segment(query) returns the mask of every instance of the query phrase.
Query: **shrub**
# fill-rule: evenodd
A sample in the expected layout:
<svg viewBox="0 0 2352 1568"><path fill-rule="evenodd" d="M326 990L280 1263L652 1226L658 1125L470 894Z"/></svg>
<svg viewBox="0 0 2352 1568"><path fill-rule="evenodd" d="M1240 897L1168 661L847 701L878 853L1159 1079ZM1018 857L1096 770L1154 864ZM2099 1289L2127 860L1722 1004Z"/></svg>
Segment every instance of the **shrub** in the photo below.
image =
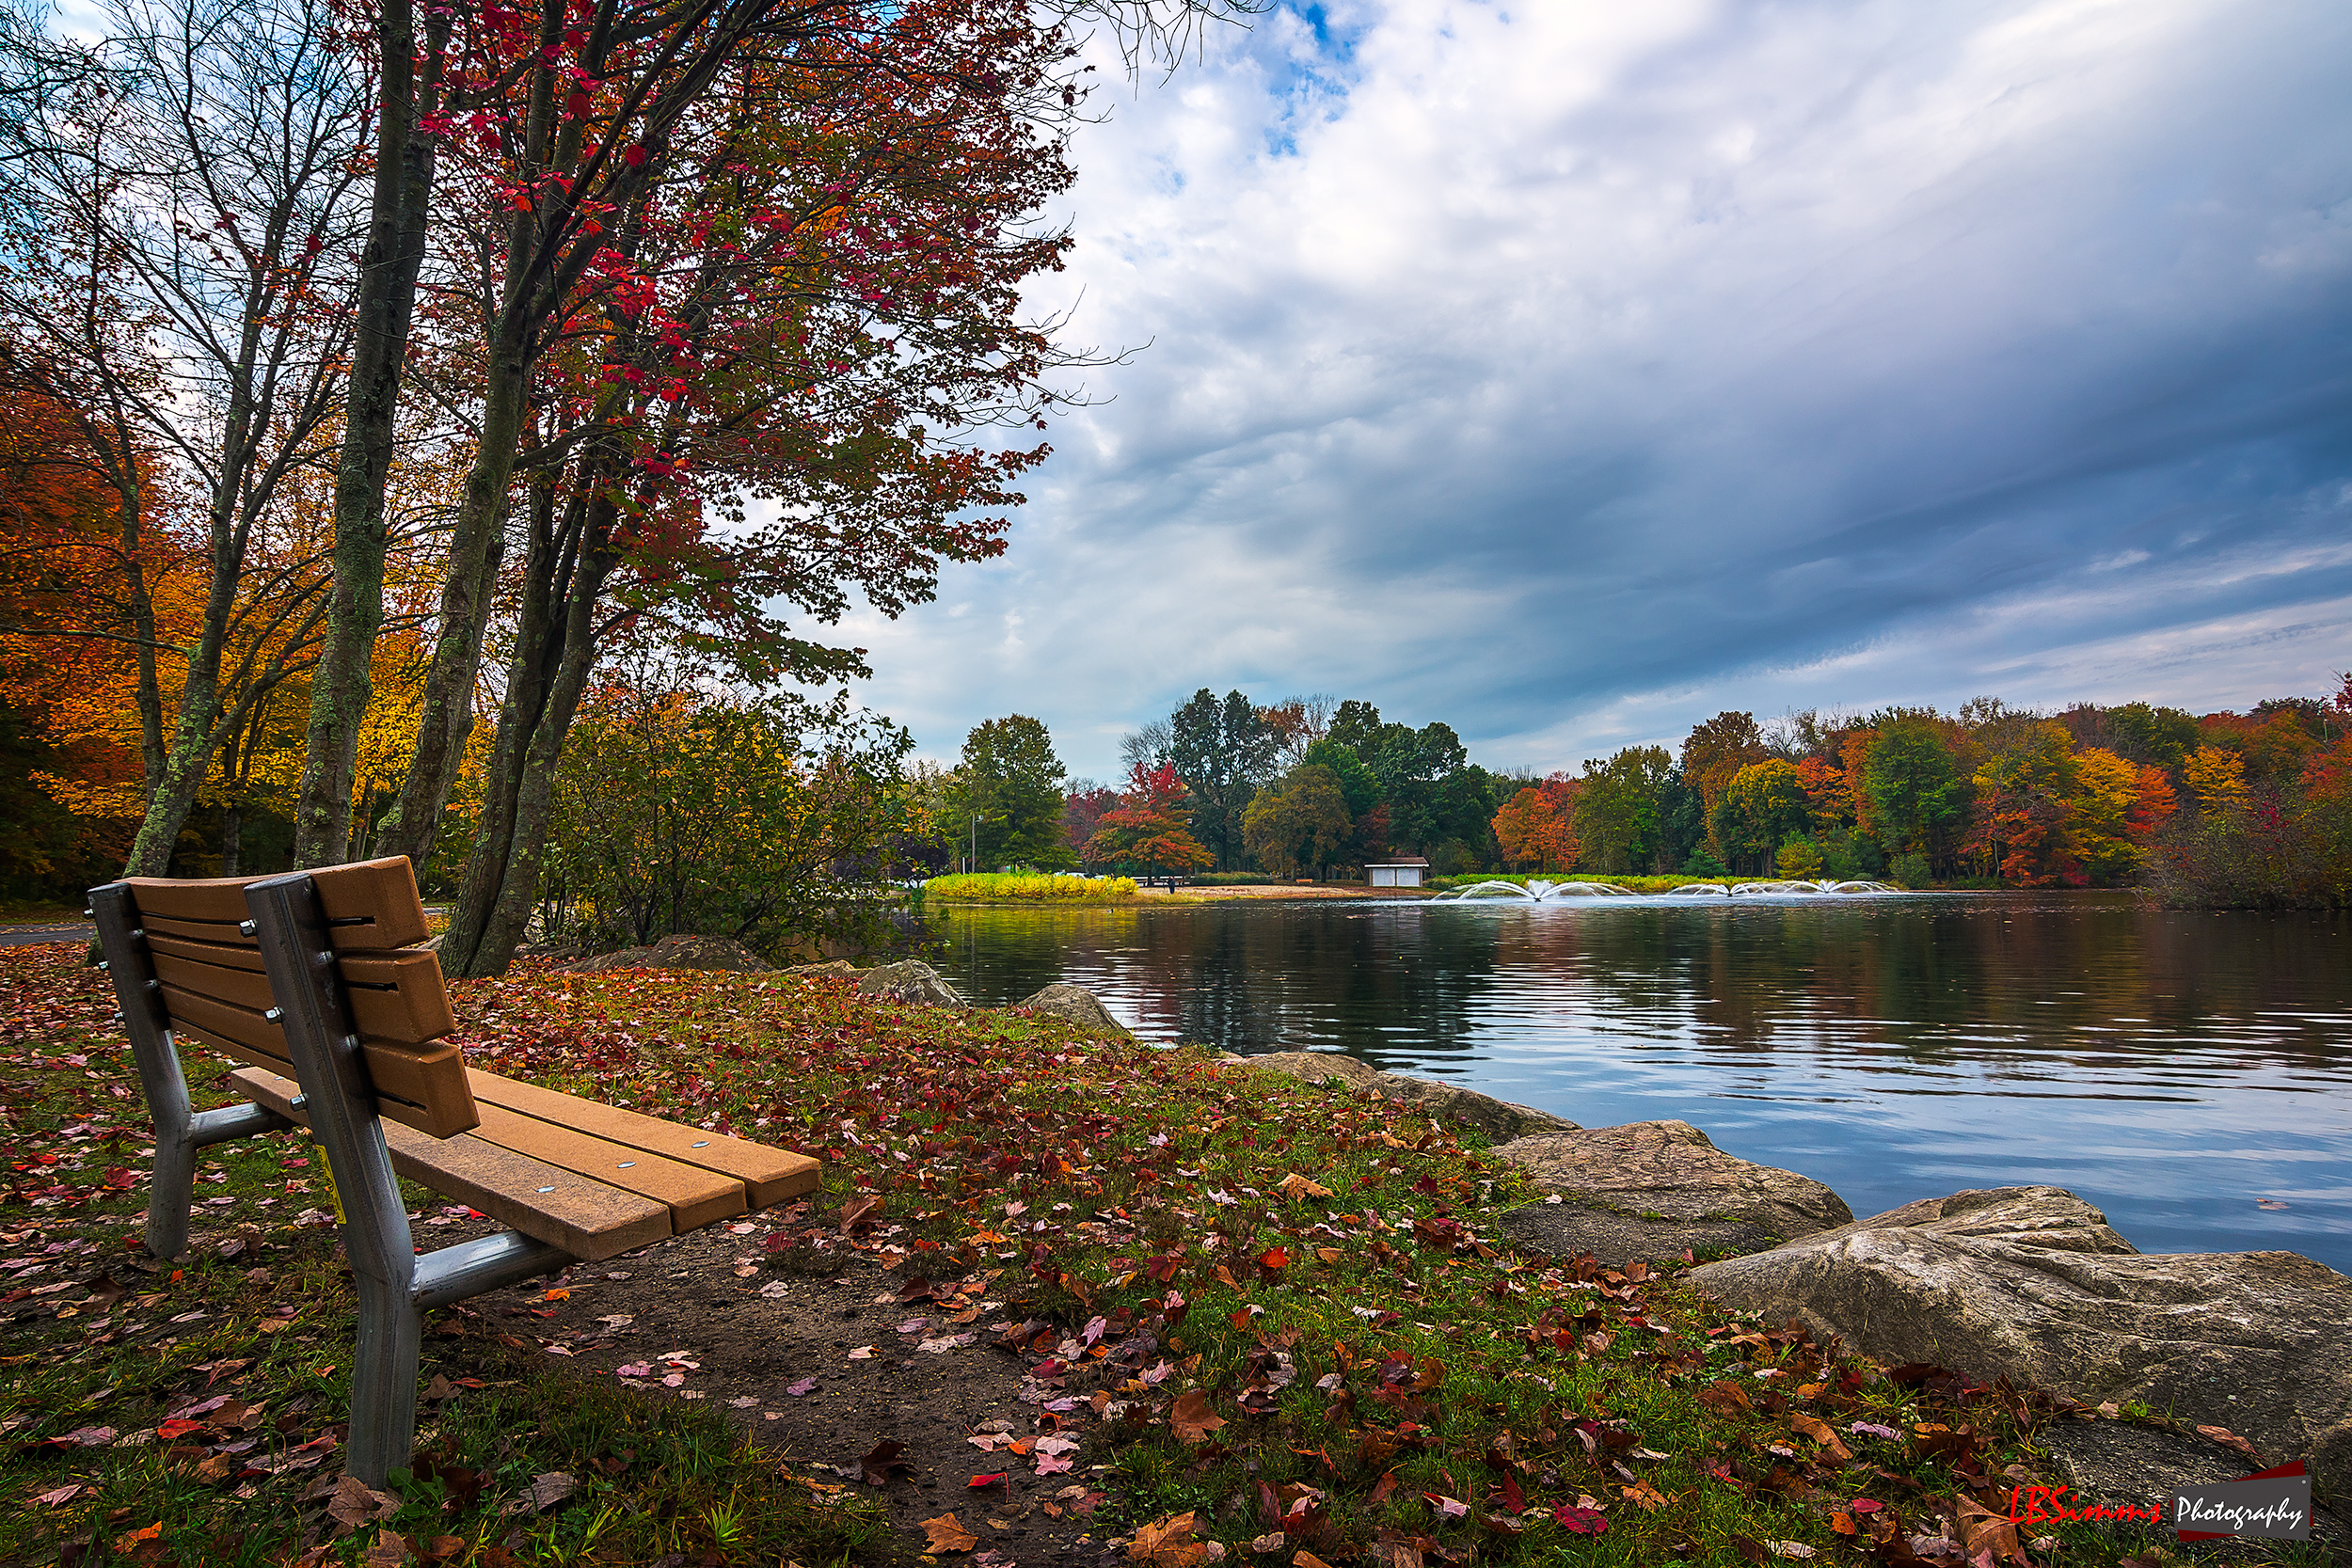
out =
<svg viewBox="0 0 2352 1568"><path fill-rule="evenodd" d="M1066 902L1108 900L1135 895L1138 884L1131 878L1120 877L1094 879L1060 874L977 873L949 875L931 879L923 885L927 896L946 899L1009 899Z"/></svg>
<svg viewBox="0 0 2352 1568"><path fill-rule="evenodd" d="M1888 867L1888 879L1901 887L1915 889L1929 886L1933 880L1932 871L1926 855L1914 851L1898 856Z"/></svg>

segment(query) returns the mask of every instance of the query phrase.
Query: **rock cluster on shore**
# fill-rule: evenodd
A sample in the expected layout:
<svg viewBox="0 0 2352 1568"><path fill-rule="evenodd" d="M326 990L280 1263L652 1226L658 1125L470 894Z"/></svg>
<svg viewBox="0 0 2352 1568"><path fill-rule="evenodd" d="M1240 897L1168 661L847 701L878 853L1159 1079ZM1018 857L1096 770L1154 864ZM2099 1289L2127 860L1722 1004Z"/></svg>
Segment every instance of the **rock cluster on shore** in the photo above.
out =
<svg viewBox="0 0 2352 1568"><path fill-rule="evenodd" d="M1590 1129L1457 1087L1385 1072L1336 1053L1291 1052L1240 1060L1248 1067L1372 1090L1478 1127L1549 1198L1504 1213L1505 1232L1529 1250L1563 1256L1588 1251L1606 1263L1701 1253L1716 1256L1686 1277L1727 1307L1776 1323L1792 1320L1886 1364L1931 1362L1977 1379L2047 1390L2090 1405L2137 1402L2178 1424L2174 1441L2211 1450L2198 1465L2242 1474L2257 1466L2194 1431L2205 1427L2250 1442L2265 1465L2306 1459L2322 1500L2352 1504L2352 1279L2294 1252L2143 1255L2078 1196L2051 1185L1970 1191L1926 1198L1858 1221L1836 1193L1811 1178L1729 1156L1688 1122L1666 1120Z"/></svg>

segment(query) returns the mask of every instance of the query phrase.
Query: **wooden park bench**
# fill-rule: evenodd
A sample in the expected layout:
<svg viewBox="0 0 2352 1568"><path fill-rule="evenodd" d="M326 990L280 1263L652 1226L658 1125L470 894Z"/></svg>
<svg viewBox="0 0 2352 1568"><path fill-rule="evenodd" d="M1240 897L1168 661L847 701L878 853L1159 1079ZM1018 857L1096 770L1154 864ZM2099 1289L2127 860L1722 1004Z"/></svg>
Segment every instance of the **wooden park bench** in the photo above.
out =
<svg viewBox="0 0 2352 1568"><path fill-rule="evenodd" d="M346 1470L373 1487L408 1461L413 1441L421 1311L581 1261L605 1259L814 1190L816 1160L469 1069L447 1037L455 1024L427 927L409 862L399 857L275 877L206 880L125 879L91 891L91 911L156 1129L146 1238L155 1256L176 1258L185 1247L199 1148L297 1124L323 1148L359 1306ZM478 1210L509 1228L495 1236L418 1255L395 1173ZM192 1044L249 1064L230 1076L248 1104L193 1113L178 1053Z"/></svg>

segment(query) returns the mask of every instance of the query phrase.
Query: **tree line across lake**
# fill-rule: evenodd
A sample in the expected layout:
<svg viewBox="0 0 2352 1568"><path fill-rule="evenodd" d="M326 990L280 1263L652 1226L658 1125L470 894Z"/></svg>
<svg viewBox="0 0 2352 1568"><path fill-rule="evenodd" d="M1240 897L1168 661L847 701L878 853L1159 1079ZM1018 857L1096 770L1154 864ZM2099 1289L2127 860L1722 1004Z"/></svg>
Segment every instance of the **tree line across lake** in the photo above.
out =
<svg viewBox="0 0 2352 1568"><path fill-rule="evenodd" d="M1125 788L1065 777L1043 723L1018 714L976 727L956 768L923 775L927 816L961 832L949 855L974 869L1015 865L1138 874L1255 872L1279 877L1354 875L1368 862L1418 855L1439 876L1486 870L1855 879L2030 887L2150 886L2173 902L2233 905L2325 905L2352 899L2352 675L2331 698L2290 697L2201 716L2162 705L2081 704L2049 714L1978 698L1954 714L1899 706L1865 714L1796 713L1768 723L1727 710L1694 727L1677 749L1640 745L1548 775L1479 767L1450 725L1388 722L1369 703L1301 697L1262 706L1236 689L1220 699L1207 689L1124 739Z"/></svg>

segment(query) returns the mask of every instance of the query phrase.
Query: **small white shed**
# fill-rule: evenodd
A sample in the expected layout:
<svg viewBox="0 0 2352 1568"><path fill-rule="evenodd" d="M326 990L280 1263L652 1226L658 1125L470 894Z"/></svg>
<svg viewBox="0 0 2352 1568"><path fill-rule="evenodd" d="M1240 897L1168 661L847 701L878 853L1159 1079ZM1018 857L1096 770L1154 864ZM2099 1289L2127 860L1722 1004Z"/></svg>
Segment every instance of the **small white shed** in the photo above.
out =
<svg viewBox="0 0 2352 1568"><path fill-rule="evenodd" d="M1419 857L1405 857L1388 862L1367 863L1365 867L1370 887L1419 888L1422 885L1429 864L1426 859Z"/></svg>

